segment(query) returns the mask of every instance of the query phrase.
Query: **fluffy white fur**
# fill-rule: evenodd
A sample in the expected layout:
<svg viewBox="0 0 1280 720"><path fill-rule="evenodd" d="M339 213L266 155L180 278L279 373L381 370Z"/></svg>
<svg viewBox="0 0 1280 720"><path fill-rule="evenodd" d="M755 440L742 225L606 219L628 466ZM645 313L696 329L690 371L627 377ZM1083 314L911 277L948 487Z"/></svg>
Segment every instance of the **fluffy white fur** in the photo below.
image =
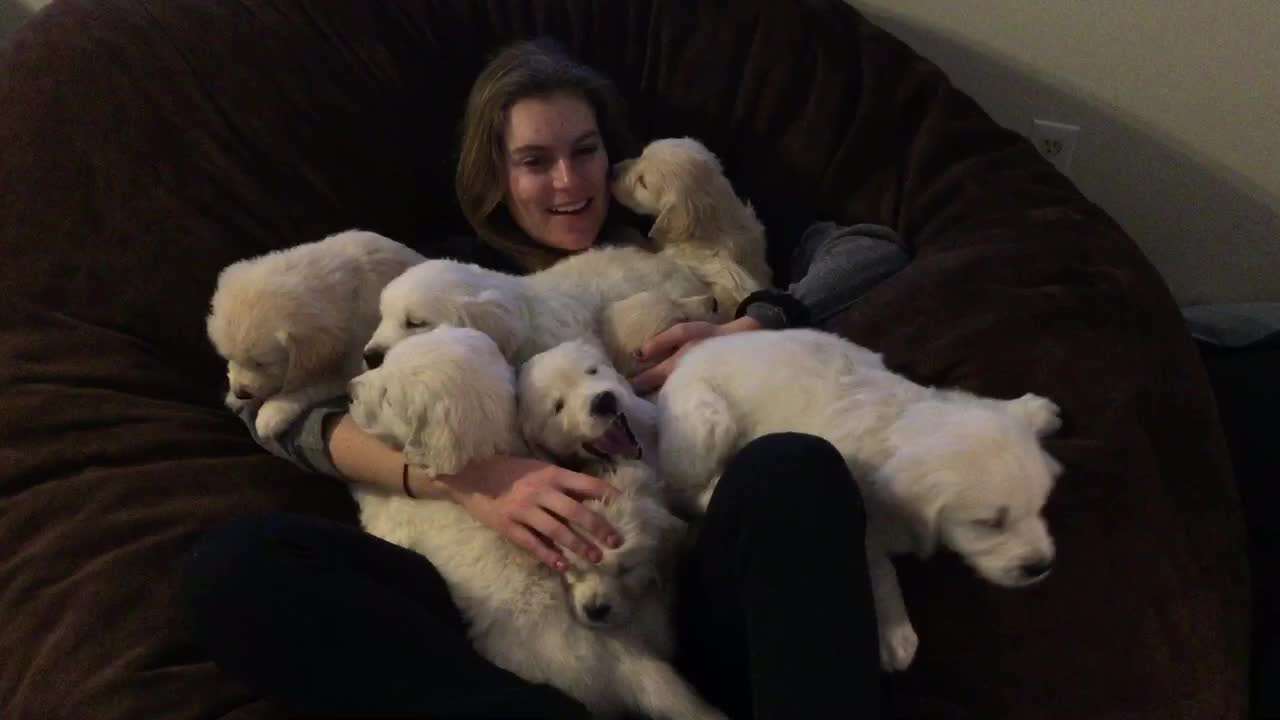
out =
<svg viewBox="0 0 1280 720"><path fill-rule="evenodd" d="M522 432L536 453L570 467L592 462L613 462L619 459L643 460L647 447L651 461L656 444L656 405L635 395L627 381L610 364L602 349L593 343L579 340L567 342L535 357L520 368L518 379L519 413Z"/></svg>
<svg viewBox="0 0 1280 720"><path fill-rule="evenodd" d="M666 511L654 472L642 463L625 461L594 469L623 492L609 504L591 503L622 534L625 543L618 549L603 548L604 560L595 566L578 560L563 578L447 500L416 500L353 486L364 527L373 534L427 556L446 580L453 598L468 620L470 637L479 652L494 663L530 681L551 684L584 703L598 716L609 717L636 710L654 718L711 720L722 716L699 699L665 661L672 651L667 575L684 531L683 523ZM352 416L360 426L406 452L409 461L442 473L496 453L519 454L525 445L518 431L514 372L492 339L478 330L443 326L395 344L378 367L351 381Z"/></svg>
<svg viewBox="0 0 1280 720"><path fill-rule="evenodd" d="M879 354L827 333L808 329L744 333L705 340L683 357L658 394L659 467L663 477L695 511L704 509L725 462L750 440L773 432L796 431L826 438L841 452L860 486L868 511L867 550L879 624L882 661L886 669L906 669L912 660L919 642L907 614L890 556L912 552L927 558L939 543L960 555L982 577L1000 586L1025 586L1048 575L1056 550L1041 512L1061 467L1041 446L1040 437L1059 428L1058 406L1031 393L1010 401L982 398L966 392L924 387L886 369Z"/></svg>
<svg viewBox="0 0 1280 720"><path fill-rule="evenodd" d="M770 285L771 273L765 258L765 230L750 205L741 201L723 172L719 159L701 143L692 137L658 139L648 144L639 157L616 163L612 192L619 201L636 212L657 217L649 234L663 253L688 265L709 283L721 305L734 309L751 292Z"/></svg>
<svg viewBox="0 0 1280 720"><path fill-rule="evenodd" d="M381 321L365 349L366 363L373 367L387 349L406 337L441 324L474 327L493 337L507 358L517 364L566 340L595 336L597 317L604 306L646 290L658 290L672 297L689 297L708 293L708 286L687 268L673 260L637 247L600 247L566 258L549 268L527 276L515 276L452 260L429 260L392 281L383 292L380 305Z"/></svg>
<svg viewBox="0 0 1280 720"><path fill-rule="evenodd" d="M348 380L361 369L361 347L378 323L378 297L386 283L426 258L408 247L371 231L349 230L313 242L235 262L220 271L207 320L207 334L220 356L227 360L229 388L227 405L237 410L247 403L262 403L255 422L259 436L274 437L312 402L341 393Z"/></svg>
<svg viewBox="0 0 1280 720"><path fill-rule="evenodd" d="M631 376L654 363L640 361L635 354L646 340L676 324L693 321L715 321L718 317L718 300L711 294L682 298L673 298L659 291L648 290L610 304L603 309L598 320L597 334L602 343L612 365L625 376Z"/></svg>

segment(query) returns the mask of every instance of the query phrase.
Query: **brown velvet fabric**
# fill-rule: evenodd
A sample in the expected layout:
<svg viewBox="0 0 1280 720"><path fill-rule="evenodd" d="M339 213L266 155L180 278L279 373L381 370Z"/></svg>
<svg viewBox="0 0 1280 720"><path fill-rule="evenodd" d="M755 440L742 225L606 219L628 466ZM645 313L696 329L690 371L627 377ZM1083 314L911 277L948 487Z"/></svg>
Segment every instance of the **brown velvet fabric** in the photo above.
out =
<svg viewBox="0 0 1280 720"><path fill-rule="evenodd" d="M1048 507L1061 554L1052 578L1036 588L1012 592L984 585L950 556L901 563L905 594L923 640L916 667L887 683L908 717L1090 720L1238 718L1245 708L1247 590L1242 531L1225 449L1203 371L1166 287L1124 233L1014 135L1001 129L930 64L837 0L489 0L261 0L59 0L22 30L0 60L0 587L0 714L9 719L271 717L270 708L224 678L191 641L175 601L175 568L199 532L239 512L285 508L352 520L352 505L339 483L306 475L258 449L220 403L221 367L204 336L203 317L218 269L232 260L355 226L374 229L435 253L445 233L465 231L450 186L456 129L465 92L489 51L515 38L550 33L614 78L628 99L638 137L695 134L720 154L737 187L768 212L807 210L841 222L883 222L898 229L919 255L909 269L875 290L834 324L917 379L1007 397L1034 390L1061 403L1067 426L1048 446L1068 467ZM776 237L771 250L780 258L790 238Z"/></svg>

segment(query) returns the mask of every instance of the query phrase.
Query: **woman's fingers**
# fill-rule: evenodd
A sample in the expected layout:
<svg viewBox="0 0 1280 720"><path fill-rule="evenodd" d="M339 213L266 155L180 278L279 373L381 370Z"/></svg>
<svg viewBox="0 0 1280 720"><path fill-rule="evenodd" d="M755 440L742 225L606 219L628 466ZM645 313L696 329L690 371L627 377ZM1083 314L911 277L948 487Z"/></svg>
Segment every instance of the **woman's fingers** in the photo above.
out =
<svg viewBox="0 0 1280 720"><path fill-rule="evenodd" d="M553 481L553 486L564 491L570 491L579 498L603 499L612 498L618 494L617 489L602 479L589 475L560 468Z"/></svg>
<svg viewBox="0 0 1280 720"><path fill-rule="evenodd" d="M633 390L640 395L646 395L661 388L674 367L676 358L672 357L639 373L630 379Z"/></svg>
<svg viewBox="0 0 1280 720"><path fill-rule="evenodd" d="M569 566L568 562L563 556L527 527L519 522L510 519L504 529L507 537L510 541L529 552L541 562L557 572L565 572Z"/></svg>
<svg viewBox="0 0 1280 720"><path fill-rule="evenodd" d="M615 548L621 545L622 539L620 535L602 516L583 505L580 501L585 498L608 499L618 495L618 490L605 481L596 477L566 470L558 475L558 486L564 492L558 496L573 505L570 509L564 502L556 501L554 505L544 504L548 508L582 528L592 537L608 547Z"/></svg>
<svg viewBox="0 0 1280 720"><path fill-rule="evenodd" d="M600 556L600 550L588 542L571 529L562 519L541 508L534 508L525 513L518 519L530 528L548 539L557 546L591 562L597 562Z"/></svg>
<svg viewBox="0 0 1280 720"><path fill-rule="evenodd" d="M618 535L603 517L572 497L562 494L549 493L543 500L543 507L555 515L580 528L591 538L609 547L616 547L621 544ZM586 551L590 554L585 556L593 562L599 562L599 549L593 546ZM581 556L582 552L573 550Z"/></svg>
<svg viewBox="0 0 1280 720"><path fill-rule="evenodd" d="M688 322L677 324L657 334L645 342L640 348L640 359L649 361L661 359L665 359L689 341L703 338L711 334L715 328L713 324L702 322Z"/></svg>

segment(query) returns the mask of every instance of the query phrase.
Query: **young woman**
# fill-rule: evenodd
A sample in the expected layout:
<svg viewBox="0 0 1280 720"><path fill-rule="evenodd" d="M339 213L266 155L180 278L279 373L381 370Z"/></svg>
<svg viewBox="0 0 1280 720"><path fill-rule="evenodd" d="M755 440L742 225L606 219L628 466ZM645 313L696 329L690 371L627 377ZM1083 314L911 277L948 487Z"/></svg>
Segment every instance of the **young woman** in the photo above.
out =
<svg viewBox="0 0 1280 720"><path fill-rule="evenodd" d="M480 658L467 641L466 628L440 576L425 558L343 524L279 514L240 518L209 533L197 546L186 569L186 589L195 631L224 669L289 712L306 716L414 716L438 718L585 718L585 708L552 688L528 683ZM878 717L880 673L877 634L863 547L865 526L861 499L842 459L829 443L808 435L781 434L752 441L727 467L680 572L676 610L679 670L712 702L734 718ZM546 41L515 44L495 57L476 80L466 110L457 180L458 200L481 240L529 271L625 234L609 193L610 162L632 151L616 91L608 81ZM268 449L314 471L419 497L447 498L557 571L566 569L565 552L598 562L601 547L620 544L618 533L582 502L616 492L606 482L533 459L504 457L474 463L455 476L429 477L404 467L401 455L357 428L338 399L314 409ZM802 232L792 264L795 280L786 291L761 292L747 299L729 324L685 323L654 337L643 350L661 363L632 380L641 391L659 387L683 348L708 336L823 321L908 261L888 228L817 223Z"/></svg>

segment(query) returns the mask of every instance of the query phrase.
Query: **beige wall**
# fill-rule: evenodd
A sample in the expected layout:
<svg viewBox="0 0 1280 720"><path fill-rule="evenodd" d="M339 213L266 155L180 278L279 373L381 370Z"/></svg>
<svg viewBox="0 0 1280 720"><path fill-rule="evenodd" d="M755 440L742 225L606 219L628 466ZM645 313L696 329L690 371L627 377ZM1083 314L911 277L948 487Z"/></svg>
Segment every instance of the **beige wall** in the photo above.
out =
<svg viewBox="0 0 1280 720"><path fill-rule="evenodd" d="M1159 268L1182 304L1255 300L1280 301L1280 4L1272 0L1229 0L1218 4L1185 0L1073 0L1066 2L1015 0L852 0L853 4L941 66L959 87L970 93L1002 124L1027 134L1033 117L1066 121L1083 127L1070 175L1080 188L1121 222Z"/></svg>

